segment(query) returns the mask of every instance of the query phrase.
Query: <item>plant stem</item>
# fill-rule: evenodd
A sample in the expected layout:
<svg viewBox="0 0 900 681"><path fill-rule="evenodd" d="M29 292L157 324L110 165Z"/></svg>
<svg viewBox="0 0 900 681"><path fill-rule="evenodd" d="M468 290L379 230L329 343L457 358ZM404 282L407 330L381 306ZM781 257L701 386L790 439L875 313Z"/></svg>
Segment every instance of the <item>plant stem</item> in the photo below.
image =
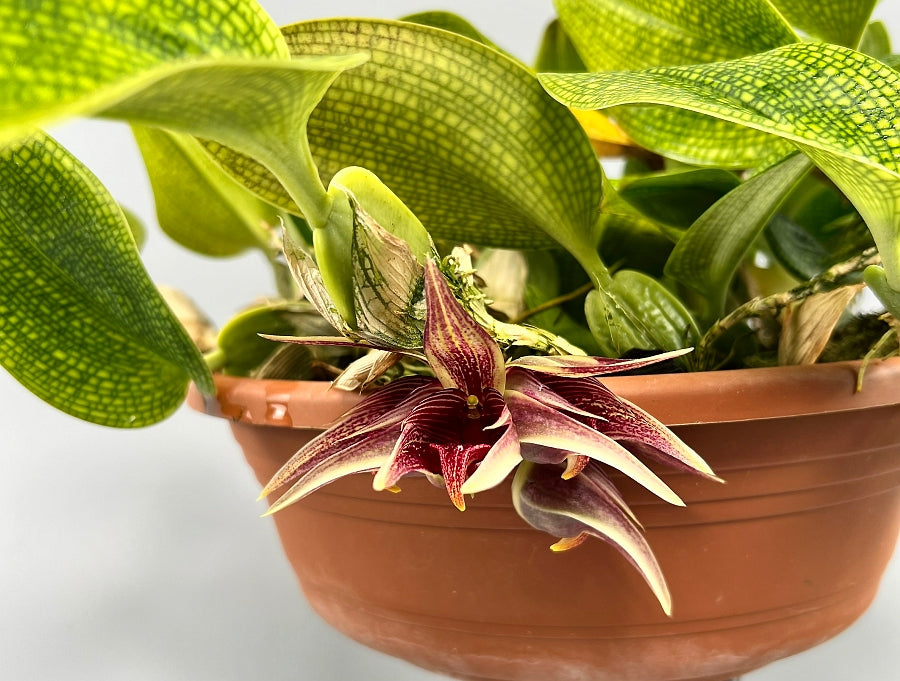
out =
<svg viewBox="0 0 900 681"><path fill-rule="evenodd" d="M831 291L854 282L848 281L852 278L858 279L860 274L866 267L880 263L880 256L874 246L846 261L837 264L801 285L790 290L763 297L757 297L745 303L718 321L707 331L698 344L696 356L696 362L699 370L706 370L710 368L713 356L713 347L723 334L738 324L751 318L767 315L774 316L791 304L801 301L816 294Z"/></svg>
<svg viewBox="0 0 900 681"><path fill-rule="evenodd" d="M327 223L331 212L332 200L320 179L317 168L307 141L305 130L296 132L298 138L294 144L286 145L279 150L267 149L267 153L259 157L276 177L299 208L304 218L312 228L323 228Z"/></svg>
<svg viewBox="0 0 900 681"><path fill-rule="evenodd" d="M204 355L203 358L209 368L212 372L216 372L224 366L226 361L226 354L221 350L218 349Z"/></svg>
<svg viewBox="0 0 900 681"><path fill-rule="evenodd" d="M592 281L570 292L554 298L534 307L524 311L515 317L507 321L511 324L520 324L532 316L553 308L582 296L594 289L595 285Z"/></svg>

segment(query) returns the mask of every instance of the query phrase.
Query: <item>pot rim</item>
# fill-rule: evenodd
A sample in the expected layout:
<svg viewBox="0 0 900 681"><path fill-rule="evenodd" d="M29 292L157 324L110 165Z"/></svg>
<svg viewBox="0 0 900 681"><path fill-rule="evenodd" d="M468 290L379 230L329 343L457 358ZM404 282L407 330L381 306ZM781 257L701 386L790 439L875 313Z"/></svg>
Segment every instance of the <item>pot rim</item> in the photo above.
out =
<svg viewBox="0 0 900 681"><path fill-rule="evenodd" d="M601 377L602 382L619 396L636 404L669 426L716 422L746 421L849 411L900 404L900 358L871 361L865 371L862 391L856 393L856 382L862 361L702 372ZM218 392L214 397L205 397L191 384L187 404L197 411L245 423L298 428L325 428L361 400L361 394L332 389L329 382L257 379L216 374L215 379Z"/></svg>

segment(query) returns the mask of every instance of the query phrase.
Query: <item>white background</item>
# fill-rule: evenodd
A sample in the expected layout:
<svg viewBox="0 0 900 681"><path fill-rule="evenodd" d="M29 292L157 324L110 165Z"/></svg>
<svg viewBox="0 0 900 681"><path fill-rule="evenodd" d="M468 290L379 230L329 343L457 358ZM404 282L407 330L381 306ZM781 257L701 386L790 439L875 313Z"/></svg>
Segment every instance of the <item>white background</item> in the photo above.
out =
<svg viewBox="0 0 900 681"><path fill-rule="evenodd" d="M7 375L0 372L0 628L0 681L245 681L253 679L328 681L424 681L439 678L346 641L316 618L300 596L269 522L258 518L257 487L229 435L226 423L183 410L163 424L139 431L114 431L81 423L42 404ZM854 627L829 643L750 675L750 681L896 681L900 676L900 561L895 557L874 606ZM553 14L550 0L470 0L285 2L268 0L262 3L280 25L307 18L341 15L393 17L427 9L449 9L469 17L488 37L530 62L543 27ZM271 289L267 268L255 256L222 261L203 260L175 248L153 229L144 255L154 280L187 289L220 324L242 304ZM126 127L110 123L77 122L53 132L97 173L119 200L153 225L153 210L148 185ZM900 6L897 0L885 0L878 10L900 41Z"/></svg>

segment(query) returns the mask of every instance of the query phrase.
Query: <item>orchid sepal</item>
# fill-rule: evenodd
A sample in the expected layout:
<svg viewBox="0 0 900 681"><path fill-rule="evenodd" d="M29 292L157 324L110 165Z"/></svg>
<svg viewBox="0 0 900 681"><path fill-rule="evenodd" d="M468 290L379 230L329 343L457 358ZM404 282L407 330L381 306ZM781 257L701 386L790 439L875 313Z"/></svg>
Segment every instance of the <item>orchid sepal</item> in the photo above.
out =
<svg viewBox="0 0 900 681"><path fill-rule="evenodd" d="M616 395L598 380L585 377L546 376L543 381L545 389L557 394L584 413L592 414L596 421L588 420L589 424L613 439L643 446L640 451L655 460L721 482L710 467L697 453L657 419L636 405ZM573 414L574 418L580 419L580 414Z"/></svg>
<svg viewBox="0 0 900 681"><path fill-rule="evenodd" d="M694 348L685 348L640 358L626 359L621 359L575 355L562 356L558 355L534 356L535 355L524 356L510 361L507 367L520 367L536 372L555 375L573 377L586 377L608 375L637 369L680 357L691 352Z"/></svg>
<svg viewBox="0 0 900 681"><path fill-rule="evenodd" d="M424 335L424 346L425 354L434 373L444 387L462 389L466 394L478 397L484 388L489 387L502 392L505 386L505 368L503 355L499 347L484 328L475 321L462 307L453 295L435 262L429 261L425 269L425 294L427 311Z"/></svg>
<svg viewBox="0 0 900 681"><path fill-rule="evenodd" d="M509 389L505 396L517 428L520 443L560 451L567 456L571 454L583 455L616 468L662 499L677 506L684 506L684 502L657 476L621 444L592 428L521 393Z"/></svg>
<svg viewBox="0 0 900 681"><path fill-rule="evenodd" d="M331 457L339 458L343 449L362 441L374 433L392 428L399 434L400 424L421 394L440 389L435 380L424 377L406 377L394 381L349 410L331 427L314 438L290 458L269 481L260 494L259 499L267 497L275 490L288 484L292 484L318 461Z"/></svg>
<svg viewBox="0 0 900 681"><path fill-rule="evenodd" d="M631 514L623 510L624 502L618 493L609 494L609 489L614 490L597 464L589 465L582 474L571 480L565 481L550 467L526 462L520 466L513 481L513 504L520 516L535 528L561 538L554 546L557 551L570 549L582 543L584 533L608 541L637 569L647 583L665 613L672 616L672 599L660 566L641 530Z"/></svg>
<svg viewBox="0 0 900 681"><path fill-rule="evenodd" d="M373 472L383 465L389 456L396 438L396 433L385 429L342 449L340 456L323 456L315 459L315 465L308 466L289 490L272 503L263 516L268 516L292 504L331 482L351 474L366 472Z"/></svg>

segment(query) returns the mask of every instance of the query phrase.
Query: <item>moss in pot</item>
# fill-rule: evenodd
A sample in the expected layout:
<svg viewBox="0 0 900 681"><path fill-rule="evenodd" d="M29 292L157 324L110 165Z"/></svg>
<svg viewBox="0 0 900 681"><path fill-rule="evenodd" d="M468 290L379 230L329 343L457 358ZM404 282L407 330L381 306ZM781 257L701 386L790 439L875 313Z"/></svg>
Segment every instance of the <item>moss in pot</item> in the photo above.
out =
<svg viewBox="0 0 900 681"><path fill-rule="evenodd" d="M377 347L341 376L341 383L382 382L423 371L423 363L395 358L419 352L424 319L422 275L433 237L455 294L515 362L524 354L621 356L633 350L674 353L697 346L680 360L686 370L811 361L822 352L856 358L892 351L891 317L869 323L841 321L845 304L865 276L887 310L892 309L893 205L887 202L895 182L891 138L893 71L875 59L814 43L792 43L788 24L766 3L751 3L771 24L764 51L729 33L734 49L723 55L667 57L661 62L718 61L717 65L644 72L647 93L623 102L615 68L587 49L597 17L583 16L584 8L603 3L558 3L563 28L548 33L542 72L572 67L568 36L596 76L541 76L552 96L592 108L635 103L682 107L750 125L745 147L732 127L704 122L729 140L725 154L683 134L699 125L670 110L616 110L615 127L594 135L596 146L614 144L629 157L627 175L614 184L603 177L577 119L547 96L532 72L489 47L418 24L324 21L285 28L283 39L250 4L227 17L239 27L260 22L247 44L223 34L195 37L186 8L173 9L192 39L181 39L178 21L165 17L170 39L118 62L122 71L75 79L60 65L55 89L11 86L7 118L8 258L24 271L67 272L68 280L37 276L44 287L25 291L9 283L5 305L29 322L5 327L4 364L34 391L79 416L114 425L141 425L161 418L179 404L188 378L210 391L208 369L140 273L117 207L66 152L44 137L23 135L66 114L96 114L141 123L139 135L157 191L227 183L222 168L284 214L286 261L329 322L354 343ZM274 350L254 334L307 335L308 311L295 297L277 252L278 230L259 230L256 220L270 209L235 190L222 207L250 225L240 236L271 254L286 300L246 314L228 327L206 363L226 373L299 372L298 365L345 368L327 351ZM484 247L516 249L512 270L521 288L505 318L484 297L483 279L494 297L512 288L492 278L502 257ZM851 76L831 98L842 107L834 129L821 131L822 72ZM409 89L423 94L372 139L372 129ZM785 117L767 97L772 81L798 89ZM64 333L39 334L58 309L80 310ZM387 271L376 266L407 243L417 264ZM484 68L484 79L466 78L471 90L452 89L460 63ZM877 95L858 93L855 70L880 76ZM433 70L409 69L409 48L435 56ZM14 71L26 83L38 82L20 47ZM26 17L22 25L53 31L49 13ZM470 276L467 251L450 251L453 245L470 243L479 279ZM748 264L759 250L772 265L762 274ZM130 38L109 34L101 47L121 50ZM680 193L691 198L679 216L666 213ZM76 215L84 230L43 216ZM97 63L97 48L86 40L85 63ZM115 24L128 26L129 7L121 6ZM80 19L74 10L59 15L69 27ZM853 351L844 350L848 335L863 336ZM418 20L444 24L453 18L433 14ZM842 350L827 342L839 324ZM812 100L814 110L798 112L794 102ZM171 164L173 147L191 163ZM373 88L390 76L396 89ZM73 211L71 195L86 197ZM36 247L34 234L52 235ZM816 35L802 17L797 26ZM288 63L287 47L299 55Z"/></svg>

